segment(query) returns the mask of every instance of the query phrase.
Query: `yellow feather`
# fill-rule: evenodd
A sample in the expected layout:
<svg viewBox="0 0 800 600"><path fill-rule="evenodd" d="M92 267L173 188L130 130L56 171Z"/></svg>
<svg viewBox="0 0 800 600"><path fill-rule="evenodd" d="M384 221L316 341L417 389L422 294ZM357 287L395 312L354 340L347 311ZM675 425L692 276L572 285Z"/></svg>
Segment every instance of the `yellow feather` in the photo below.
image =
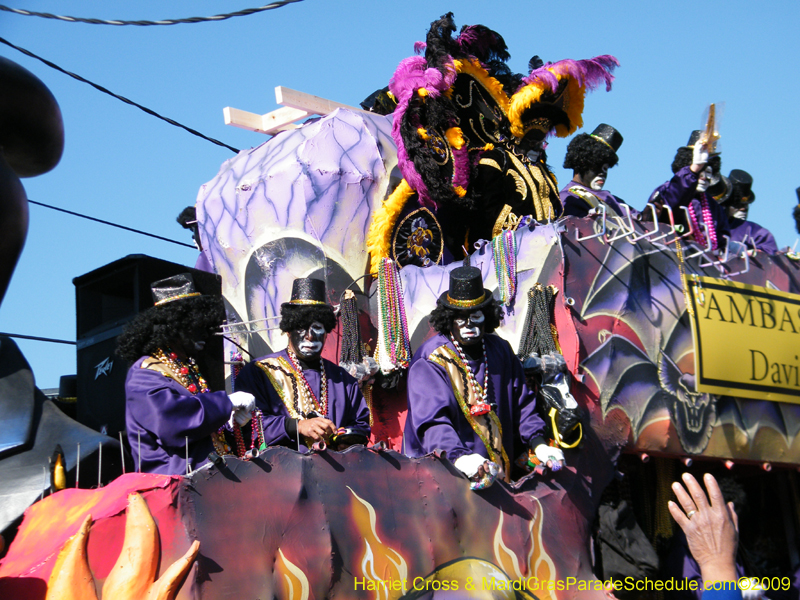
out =
<svg viewBox="0 0 800 600"><path fill-rule="evenodd" d="M445 133L448 142L451 147L455 149L461 149L465 142L462 134L462 130L458 127L453 127L448 129Z"/></svg>
<svg viewBox="0 0 800 600"><path fill-rule="evenodd" d="M408 199L415 193L404 178L395 189L374 212L366 240L366 250L371 256L370 272L375 273L379 268L381 259L389 256L391 241L391 236L395 223Z"/></svg>
<svg viewBox="0 0 800 600"><path fill-rule="evenodd" d="M463 73L471 76L486 89L504 112L508 112L509 98L503 88L502 84L496 79L490 76L486 70L482 67L477 59L454 59L454 64L458 73Z"/></svg>
<svg viewBox="0 0 800 600"><path fill-rule="evenodd" d="M417 129L417 132L419 137L423 140L427 141L430 137L427 133L426 129L421 127Z"/></svg>

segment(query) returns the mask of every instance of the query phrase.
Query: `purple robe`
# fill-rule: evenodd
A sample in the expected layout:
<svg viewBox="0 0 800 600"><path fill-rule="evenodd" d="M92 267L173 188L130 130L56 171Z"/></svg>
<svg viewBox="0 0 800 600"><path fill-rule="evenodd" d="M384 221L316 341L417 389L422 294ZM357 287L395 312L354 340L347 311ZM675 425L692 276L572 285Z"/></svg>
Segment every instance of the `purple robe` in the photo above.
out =
<svg viewBox="0 0 800 600"><path fill-rule="evenodd" d="M141 461L141 472L168 474L184 474L186 470L186 440L188 436L189 466L193 471L208 462L208 454L214 450L210 435L226 423L234 409L225 391L193 394L176 381L155 370L142 368L143 361L150 357L145 356L136 361L128 371L125 385L126 395L126 428L135 466Z"/></svg>
<svg viewBox="0 0 800 600"><path fill-rule="evenodd" d="M771 255L777 253L778 249L777 244L774 237L770 231L756 223L751 221L738 219L733 217L729 217L730 233L732 241L743 242L747 235L747 240L746 244L748 248L753 248Z"/></svg>
<svg viewBox="0 0 800 600"><path fill-rule="evenodd" d="M448 460L454 461L464 455L476 453L488 458L488 453L483 443L464 416L457 402L447 373L442 367L427 359L442 344L456 350L448 337L438 334L423 343L412 358L408 378L408 410L404 433L403 452L410 457L419 457L440 449L446 451ZM489 368L489 388L488 401L496 403L496 412L502 427L503 446L512 465L517 457L527 450L528 444L544 431L544 423L536 411L535 394L527 385L522 366L507 341L493 334L484 335ZM467 359L478 381L483 386L485 362Z"/></svg>
<svg viewBox="0 0 800 600"><path fill-rule="evenodd" d="M683 206L692 206L697 216L698 222L702 222L702 206L696 191L698 176L688 166L679 170L671 179L660 186L651 194L649 202L659 202L668 204L673 210L675 222L687 225L685 212L679 208ZM709 208L715 227L719 247L724 247L723 235L730 235L730 229L726 209L709 196L708 201ZM694 241L694 235L685 239ZM705 248L705 242L701 245Z"/></svg>
<svg viewBox="0 0 800 600"><path fill-rule="evenodd" d="M586 217L592 207L584 200L569 191L571 187L578 187L583 189L597 197L600 201L607 205L612 209L621 217L625 217L627 213L621 207L625 202L605 190L594 190L579 183L573 180L568 183L560 192L560 199L563 206L563 215L567 216ZM629 206L631 215L635 217L639 212Z"/></svg>
<svg viewBox="0 0 800 600"><path fill-rule="evenodd" d="M281 357L289 361L286 349L252 361L243 367L235 382L237 391L247 391L255 396L257 406L263 413L263 425L265 442L268 446L275 445L285 445L296 449L296 440L289 437L286 427L290 415L278 393L266 374L255 362L270 358ZM321 359L327 379L328 408L326 417L338 427L353 428L367 437L370 435L370 421L369 410L356 380L341 368L328 360ZM319 399L320 389L320 371L313 369L304 369L303 373L314 395Z"/></svg>

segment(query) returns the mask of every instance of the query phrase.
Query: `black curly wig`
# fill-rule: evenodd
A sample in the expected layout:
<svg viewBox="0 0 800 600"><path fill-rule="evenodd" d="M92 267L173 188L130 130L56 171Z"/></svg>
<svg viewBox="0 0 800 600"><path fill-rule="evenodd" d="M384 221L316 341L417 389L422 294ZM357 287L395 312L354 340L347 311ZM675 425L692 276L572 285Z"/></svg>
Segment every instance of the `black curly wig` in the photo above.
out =
<svg viewBox="0 0 800 600"><path fill-rule="evenodd" d="M689 147L680 147L677 151L671 167L673 173L677 173L681 169L691 165L693 160L693 148ZM719 175L721 168L721 156L718 154L710 156L707 166L711 166L714 175Z"/></svg>
<svg viewBox="0 0 800 600"><path fill-rule="evenodd" d="M117 341L117 355L132 363L143 356L152 354L159 349L164 349L180 340L181 333L197 328L207 329L210 333L217 331L226 317L222 299L216 296L203 295L194 297L180 299L160 306L155 306L139 314L127 325Z"/></svg>
<svg viewBox="0 0 800 600"><path fill-rule="evenodd" d="M430 314L429 319L429 323L432 328L439 333L446 336L450 335L453 320L460 315L469 315L471 311L465 311L457 310L440 305L438 305ZM494 300L490 305L482 309L485 317L484 326L485 333L493 333L500 324L502 320L502 308Z"/></svg>
<svg viewBox="0 0 800 600"><path fill-rule="evenodd" d="M315 322L320 322L324 327L328 334L336 325L336 318L334 312L333 307L329 305L293 305L289 303L282 305L281 311L280 330L286 333L300 329L305 329Z"/></svg>
<svg viewBox="0 0 800 600"><path fill-rule="evenodd" d="M566 169L571 169L579 174L583 174L592 171L598 172L602 166L607 164L609 168L614 167L618 162L618 156L608 145L593 138L589 134L583 133L574 137L569 143L563 166Z"/></svg>

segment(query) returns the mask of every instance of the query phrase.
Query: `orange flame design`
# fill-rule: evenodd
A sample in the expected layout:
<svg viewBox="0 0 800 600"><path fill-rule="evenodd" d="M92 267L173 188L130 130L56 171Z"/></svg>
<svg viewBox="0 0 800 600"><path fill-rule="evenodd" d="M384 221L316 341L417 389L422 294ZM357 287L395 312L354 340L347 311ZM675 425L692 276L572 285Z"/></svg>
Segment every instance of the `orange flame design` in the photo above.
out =
<svg viewBox="0 0 800 600"><path fill-rule="evenodd" d="M287 600L308 600L310 587L309 582L302 570L286 558L281 549L279 548L275 571L282 589L283 593L281 597Z"/></svg>
<svg viewBox="0 0 800 600"><path fill-rule="evenodd" d="M534 516L529 525L529 529L531 536L531 549L528 555L528 565L530 574L535 577L540 581L553 581L556 577L556 571L554 563L545 550L542 543L542 535L543 511L541 504L538 498L534 498L539 509L538 514ZM540 600L555 600L555 596L554 591L546 589L541 589L537 594Z"/></svg>
<svg viewBox="0 0 800 600"><path fill-rule="evenodd" d="M353 496L351 500L351 510L354 520L365 543L365 548L360 565L362 578L376 583L403 580L407 580L408 574L407 564L403 557L393 549L382 542L376 530L376 514L373 506L357 495L351 487L347 486ZM390 585L376 585L375 600L395 600L401 596L404 591L391 589Z"/></svg>
<svg viewBox="0 0 800 600"><path fill-rule="evenodd" d="M500 511L500 518L494 534L494 547L495 563L499 566L513 579L519 580L525 578L520 569L519 562L516 556L505 544L503 538L502 529L504 521L504 515Z"/></svg>

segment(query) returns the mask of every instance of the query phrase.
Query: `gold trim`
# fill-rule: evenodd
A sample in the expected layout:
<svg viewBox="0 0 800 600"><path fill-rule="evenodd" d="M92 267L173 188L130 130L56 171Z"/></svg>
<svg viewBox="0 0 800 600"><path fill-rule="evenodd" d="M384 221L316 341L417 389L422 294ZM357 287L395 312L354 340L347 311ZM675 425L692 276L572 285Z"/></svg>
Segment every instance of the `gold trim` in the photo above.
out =
<svg viewBox="0 0 800 600"><path fill-rule="evenodd" d="M461 308L467 308L476 306L480 304L485 300L486 296L485 291L478 299L462 300L458 300L454 299L450 296L448 291L447 298L448 302L454 306Z"/></svg>
<svg viewBox="0 0 800 600"><path fill-rule="evenodd" d="M504 481L510 481L510 463L505 449L502 444L503 440L502 428L498 415L493 411L484 415L476 416L471 414L470 407L476 405L480 400L472 386L463 387L466 380L466 367L458 354L446 344L436 349L429 355L428 360L443 368L448 377L456 400L465 418L486 448L490 460L498 464L502 461ZM476 381L476 385L482 393L482 387ZM495 444L490 444L490 439L494 440Z"/></svg>
<svg viewBox="0 0 800 600"><path fill-rule="evenodd" d="M164 299L155 302L154 306L158 306L174 301L190 297L200 296L201 294L198 292L194 292L192 293L182 294L174 296Z"/></svg>
<svg viewBox="0 0 800 600"><path fill-rule="evenodd" d="M290 300L287 304L300 305L323 305L328 304L325 302L313 300L301 299L297 299L295 300Z"/></svg>
<svg viewBox="0 0 800 600"><path fill-rule="evenodd" d="M600 137L593 134L589 134L590 137L604 144L609 148L615 153L617 152L614 149L607 141Z"/></svg>

